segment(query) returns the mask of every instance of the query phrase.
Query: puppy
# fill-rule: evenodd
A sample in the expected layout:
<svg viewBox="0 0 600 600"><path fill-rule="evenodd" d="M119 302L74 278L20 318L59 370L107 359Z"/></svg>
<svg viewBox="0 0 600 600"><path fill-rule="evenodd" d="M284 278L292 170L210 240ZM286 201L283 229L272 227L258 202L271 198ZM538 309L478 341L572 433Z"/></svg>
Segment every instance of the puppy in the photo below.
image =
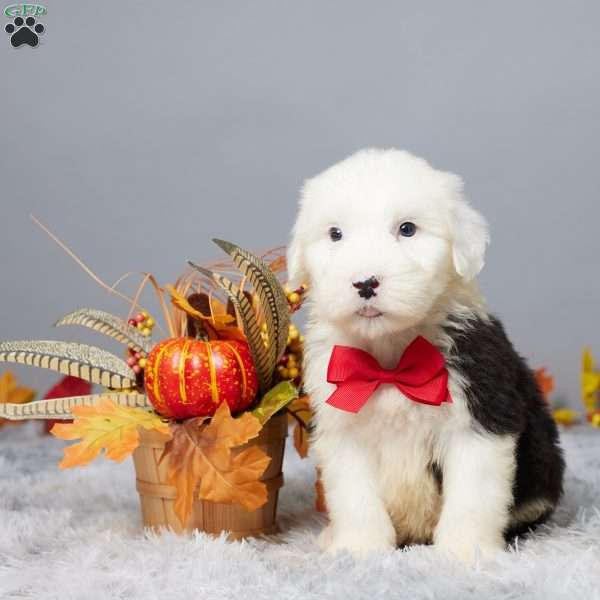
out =
<svg viewBox="0 0 600 600"><path fill-rule="evenodd" d="M307 284L309 313L305 352L305 386L316 414L313 448L321 470L330 520L319 541L330 553L345 549L356 556L393 548L399 544L432 543L443 552L465 561L489 557L505 547L507 538L541 523L552 513L561 495L564 466L555 426L529 368L513 348L497 318L489 314L474 278L481 271L489 238L486 222L466 201L460 177L433 169L427 162L404 151L369 149L356 153L305 183L287 257L291 285ZM367 399L357 386L345 388L345 408L330 403L340 385L331 379L332 351L341 347L379 365L383 373L392 373L413 341L424 342L444 363L438 379L444 386L444 401L417 400L394 383L393 375L384 375Z"/></svg>

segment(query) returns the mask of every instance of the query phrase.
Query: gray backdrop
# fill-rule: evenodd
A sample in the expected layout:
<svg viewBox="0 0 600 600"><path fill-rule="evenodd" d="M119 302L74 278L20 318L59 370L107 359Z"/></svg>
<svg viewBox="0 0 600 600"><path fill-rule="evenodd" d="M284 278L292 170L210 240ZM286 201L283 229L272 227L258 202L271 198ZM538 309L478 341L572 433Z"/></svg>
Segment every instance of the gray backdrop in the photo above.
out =
<svg viewBox="0 0 600 600"><path fill-rule="evenodd" d="M113 349L104 339L71 331L53 332L49 325L60 315L83 304L123 312L127 307L100 290L27 217L33 212L111 283L126 271L151 270L164 282L174 279L188 258L207 260L216 254L208 238L216 235L255 249L285 243L294 217L297 192L303 179L364 146L398 146L422 155L439 167L464 175L470 197L491 223L493 241L481 283L492 307L503 319L516 345L534 366L545 365L557 376L557 397L578 403L580 350L590 343L600 356L600 282L595 265L599 252L598 159L600 124L600 2L541 1L363 2L336 1L102 2L47 2L46 34L38 48L11 48L6 34L0 30L1 104L2 111L0 172L2 285L0 338L53 337L93 340ZM18 373L42 388L55 379L30 368Z"/></svg>

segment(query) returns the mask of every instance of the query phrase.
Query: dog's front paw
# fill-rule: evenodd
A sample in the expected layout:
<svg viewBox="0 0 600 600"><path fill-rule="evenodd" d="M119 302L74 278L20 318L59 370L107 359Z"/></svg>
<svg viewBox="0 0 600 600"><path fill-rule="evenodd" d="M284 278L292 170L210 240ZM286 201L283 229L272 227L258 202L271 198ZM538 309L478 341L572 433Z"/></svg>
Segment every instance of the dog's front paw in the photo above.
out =
<svg viewBox="0 0 600 600"><path fill-rule="evenodd" d="M360 535L348 535L339 537L333 540L326 550L329 554L334 554L345 551L349 553L356 559L362 559L373 553L386 552L390 552L395 549L395 545L386 540L370 538Z"/></svg>
<svg viewBox="0 0 600 600"><path fill-rule="evenodd" d="M317 543L319 547L322 551L327 551L331 545L333 541L333 529L331 524L328 524L321 532L317 538Z"/></svg>
<svg viewBox="0 0 600 600"><path fill-rule="evenodd" d="M329 554L336 554L339 552L348 551L355 559L360 559L364 558L370 554L380 552L390 552L396 549L396 535L393 529L387 529L379 532L372 530L358 530L350 529L335 533L331 526L328 526L321 534L319 538L319 546Z"/></svg>
<svg viewBox="0 0 600 600"><path fill-rule="evenodd" d="M457 560L469 565L471 565L480 560L486 561L494 559L498 554L504 550L504 543L502 539L498 539L486 540L472 536L464 536L459 532L452 536L439 536L435 541L435 546L436 550L451 560Z"/></svg>

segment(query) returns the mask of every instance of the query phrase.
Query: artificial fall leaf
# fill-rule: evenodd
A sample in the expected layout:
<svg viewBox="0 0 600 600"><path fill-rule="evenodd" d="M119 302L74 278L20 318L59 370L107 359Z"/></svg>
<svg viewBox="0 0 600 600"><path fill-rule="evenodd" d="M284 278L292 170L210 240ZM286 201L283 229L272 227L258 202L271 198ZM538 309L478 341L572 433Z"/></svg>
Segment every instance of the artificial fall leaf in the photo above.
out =
<svg viewBox="0 0 600 600"><path fill-rule="evenodd" d="M309 443L310 423L312 416L312 412L309 403L309 397L305 395L295 400L288 406L289 422L295 424L293 435L295 448L301 458L305 458L308 454Z"/></svg>
<svg viewBox="0 0 600 600"><path fill-rule="evenodd" d="M567 408L559 408L552 411L552 415L556 423L563 425L568 426L572 425L578 422L579 418L579 414L575 410Z"/></svg>
<svg viewBox="0 0 600 600"><path fill-rule="evenodd" d="M81 406L73 408L74 419L72 423L56 424L50 432L56 437L65 440L81 439L81 441L64 449L64 459L58 464L61 469L87 465L96 458L103 449L107 458L120 463L137 448L139 441L138 426L148 430L154 430L169 435L169 426L154 413L141 409L120 406L105 398L93 406Z"/></svg>
<svg viewBox="0 0 600 600"><path fill-rule="evenodd" d="M253 415L246 412L236 418L232 417L227 403L222 402L211 419L209 424L204 429L200 438L205 442L209 442L212 446L224 448L230 448L241 445L258 436L262 426Z"/></svg>
<svg viewBox="0 0 600 600"><path fill-rule="evenodd" d="M252 415L259 419L260 423L263 425L275 414L293 401L298 398L298 391L292 382L287 380L281 382L272 388L264 395L256 406L251 412Z"/></svg>
<svg viewBox="0 0 600 600"><path fill-rule="evenodd" d="M11 371L7 371L0 376L0 403L9 403L22 404L27 403L33 400L35 396L35 392L33 389L22 386L18 386L15 375ZM0 418L0 428L8 424L12 425L18 423Z"/></svg>
<svg viewBox="0 0 600 600"><path fill-rule="evenodd" d="M260 479L271 460L262 449L256 446L236 451L231 449L242 445L258 435L262 427L258 419L247 412L237 418L232 417L227 403L222 403L208 423L206 417L191 419L171 426L172 439L166 444L162 459L168 459L168 483L176 488L174 510L181 523L185 524L191 512L195 497L219 503L239 503L251 512L267 502L267 488Z"/></svg>
<svg viewBox="0 0 600 600"><path fill-rule="evenodd" d="M582 368L583 372L589 372L594 370L594 361L593 356L591 352L591 349L586 347L583 352L582 359Z"/></svg>
<svg viewBox="0 0 600 600"><path fill-rule="evenodd" d="M280 273L285 271L287 267L286 261L286 257L283 255L278 257L269 263L269 267L273 273Z"/></svg>
<svg viewBox="0 0 600 600"><path fill-rule="evenodd" d="M207 331L209 338L213 339L236 340L245 341L245 337L240 329L231 323L235 323L235 316L226 313L206 315L192 306L190 302L171 285L166 285L165 288L170 293L172 304L192 318L202 322L203 328Z"/></svg>
<svg viewBox="0 0 600 600"><path fill-rule="evenodd" d="M15 403L20 404L32 401L35 395L35 391L29 388L17 385L17 381L15 376L11 371L6 371L0 378L0 403Z"/></svg>
<svg viewBox="0 0 600 600"><path fill-rule="evenodd" d="M594 360L590 348L585 348L582 359L581 386L582 400L587 412L589 413L596 409L598 400L598 392L600 389L600 373L595 370Z"/></svg>
<svg viewBox="0 0 600 600"><path fill-rule="evenodd" d="M265 484L258 480L269 465L271 459L259 448L254 446L231 456L231 468L227 471L219 471L215 469L208 469L203 477L201 477L198 495L201 499L222 503L237 502L249 510L255 510L267 502L267 490Z"/></svg>
<svg viewBox="0 0 600 600"><path fill-rule="evenodd" d="M225 326L235 321L235 319L232 315L226 314L221 314L205 315L200 311L194 308L183 295L178 292L174 286L166 284L165 289L170 293L172 304L193 318L204 321L211 321L215 326L220 325Z"/></svg>
<svg viewBox="0 0 600 600"><path fill-rule="evenodd" d="M546 402L549 402L549 396L555 388L554 378L548 374L545 368L539 368L534 371L536 381L538 388L541 392Z"/></svg>

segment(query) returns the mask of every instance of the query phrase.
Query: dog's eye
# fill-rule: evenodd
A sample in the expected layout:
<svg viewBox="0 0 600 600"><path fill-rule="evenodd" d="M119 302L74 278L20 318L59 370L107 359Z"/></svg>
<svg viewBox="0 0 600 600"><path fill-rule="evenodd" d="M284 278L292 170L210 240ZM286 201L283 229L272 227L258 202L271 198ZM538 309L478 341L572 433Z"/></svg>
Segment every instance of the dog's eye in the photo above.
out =
<svg viewBox="0 0 600 600"><path fill-rule="evenodd" d="M332 241L336 242L341 240L343 236L341 229L337 227L331 227L329 230L329 235Z"/></svg>
<svg viewBox="0 0 600 600"><path fill-rule="evenodd" d="M415 224L411 222L403 222L399 227L399 235L406 237L412 237L416 232L417 228Z"/></svg>

